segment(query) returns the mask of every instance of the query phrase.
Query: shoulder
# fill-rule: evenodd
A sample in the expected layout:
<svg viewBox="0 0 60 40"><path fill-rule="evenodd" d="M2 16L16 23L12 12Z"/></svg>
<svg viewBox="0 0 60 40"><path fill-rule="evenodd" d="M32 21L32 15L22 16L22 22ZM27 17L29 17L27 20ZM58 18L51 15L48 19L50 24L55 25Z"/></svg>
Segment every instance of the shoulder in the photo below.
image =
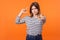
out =
<svg viewBox="0 0 60 40"><path fill-rule="evenodd" d="M43 18L46 18L46 16L43 16Z"/></svg>
<svg viewBox="0 0 60 40"><path fill-rule="evenodd" d="M47 17L45 15L41 14L40 13L40 17Z"/></svg>
<svg viewBox="0 0 60 40"><path fill-rule="evenodd" d="M46 16L42 14L40 14L40 16L42 19L46 19Z"/></svg>
<svg viewBox="0 0 60 40"><path fill-rule="evenodd" d="M24 19L28 19L29 17L30 16L25 16Z"/></svg>
<svg viewBox="0 0 60 40"><path fill-rule="evenodd" d="M25 16L25 18L28 18L30 16Z"/></svg>

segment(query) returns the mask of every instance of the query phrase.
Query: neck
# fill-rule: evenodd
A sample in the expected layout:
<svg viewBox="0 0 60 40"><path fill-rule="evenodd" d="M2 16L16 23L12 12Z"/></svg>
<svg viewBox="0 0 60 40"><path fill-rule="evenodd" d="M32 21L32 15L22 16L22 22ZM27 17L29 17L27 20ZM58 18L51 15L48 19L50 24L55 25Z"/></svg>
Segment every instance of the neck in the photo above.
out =
<svg viewBox="0 0 60 40"><path fill-rule="evenodd" d="M33 17L37 18L37 16L38 15L34 14Z"/></svg>

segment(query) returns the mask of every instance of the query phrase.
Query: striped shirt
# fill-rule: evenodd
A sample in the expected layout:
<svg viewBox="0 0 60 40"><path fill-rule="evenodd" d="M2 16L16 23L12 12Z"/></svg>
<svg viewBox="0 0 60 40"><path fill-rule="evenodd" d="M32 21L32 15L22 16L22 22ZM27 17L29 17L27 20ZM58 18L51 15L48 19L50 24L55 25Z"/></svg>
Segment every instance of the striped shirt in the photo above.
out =
<svg viewBox="0 0 60 40"><path fill-rule="evenodd" d="M32 17L32 18L28 16L26 16L23 18L21 19L18 15L16 18L16 24L21 24L26 23L27 28L27 32L26 30L27 34L31 35L35 35L43 33L42 32L42 26L45 22L46 20L46 16L43 17L44 20L40 19L39 21L38 18Z"/></svg>

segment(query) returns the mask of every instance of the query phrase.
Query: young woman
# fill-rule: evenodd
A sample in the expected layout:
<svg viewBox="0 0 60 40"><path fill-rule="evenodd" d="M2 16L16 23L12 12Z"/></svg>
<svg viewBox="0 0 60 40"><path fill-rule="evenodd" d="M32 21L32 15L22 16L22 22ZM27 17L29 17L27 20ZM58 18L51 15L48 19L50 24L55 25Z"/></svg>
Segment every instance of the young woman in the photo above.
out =
<svg viewBox="0 0 60 40"><path fill-rule="evenodd" d="M42 27L46 20L46 16L43 16L40 12L39 4L37 2L33 2L30 7L30 16L26 16L23 18L22 19L20 18L22 14L26 12L26 9L22 9L19 14L16 18L16 24L21 24L26 23L27 27L27 32L26 30L27 33L26 40L42 40Z"/></svg>

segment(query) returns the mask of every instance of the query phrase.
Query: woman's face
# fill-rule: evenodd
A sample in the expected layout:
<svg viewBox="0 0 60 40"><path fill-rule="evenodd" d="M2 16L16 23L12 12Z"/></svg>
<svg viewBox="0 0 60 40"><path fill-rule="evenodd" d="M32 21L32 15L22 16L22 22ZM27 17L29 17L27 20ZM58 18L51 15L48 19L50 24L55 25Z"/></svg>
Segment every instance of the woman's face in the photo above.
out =
<svg viewBox="0 0 60 40"><path fill-rule="evenodd" d="M34 6L32 6L32 10L31 10L34 16L35 13L35 16L38 12L38 9Z"/></svg>

